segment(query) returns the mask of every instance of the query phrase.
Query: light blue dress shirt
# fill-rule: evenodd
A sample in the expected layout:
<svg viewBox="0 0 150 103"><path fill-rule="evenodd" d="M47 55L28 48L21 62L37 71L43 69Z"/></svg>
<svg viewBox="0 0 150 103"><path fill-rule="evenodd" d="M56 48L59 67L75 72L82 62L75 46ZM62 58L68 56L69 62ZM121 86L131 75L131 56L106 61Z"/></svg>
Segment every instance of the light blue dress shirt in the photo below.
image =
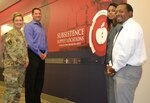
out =
<svg viewBox="0 0 150 103"><path fill-rule="evenodd" d="M41 53L41 51L45 51L46 55L48 52L48 46L47 42L46 35L45 31L42 25L40 25L42 24L37 22L33 20L32 21L26 24L24 30L25 36L27 43L28 48L32 50L32 51L38 55L42 54Z"/></svg>

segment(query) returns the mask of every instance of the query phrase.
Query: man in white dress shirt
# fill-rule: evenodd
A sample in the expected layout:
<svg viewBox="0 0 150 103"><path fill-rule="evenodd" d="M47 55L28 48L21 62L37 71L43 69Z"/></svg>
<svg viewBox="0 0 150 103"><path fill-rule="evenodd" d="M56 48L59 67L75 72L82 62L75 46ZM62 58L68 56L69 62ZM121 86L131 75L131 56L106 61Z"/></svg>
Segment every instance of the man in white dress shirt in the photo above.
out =
<svg viewBox="0 0 150 103"><path fill-rule="evenodd" d="M116 14L117 22L121 24L123 28L122 29L116 36L113 43L112 58L112 66L110 66L108 73L111 77L113 77L115 83L114 85L115 91L115 95L116 103L133 103L135 91L141 78L142 70L142 66L145 61L147 60L146 53L144 42L143 32L141 27L138 23L133 20L133 9L131 5L126 3L122 3L118 5L116 9Z"/></svg>

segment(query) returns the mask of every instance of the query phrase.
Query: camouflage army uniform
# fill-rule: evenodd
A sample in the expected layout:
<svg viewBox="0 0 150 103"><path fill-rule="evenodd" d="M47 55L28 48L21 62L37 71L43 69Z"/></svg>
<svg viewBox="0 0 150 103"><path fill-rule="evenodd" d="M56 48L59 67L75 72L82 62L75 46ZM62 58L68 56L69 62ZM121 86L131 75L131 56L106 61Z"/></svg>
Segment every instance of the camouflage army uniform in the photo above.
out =
<svg viewBox="0 0 150 103"><path fill-rule="evenodd" d="M25 69L23 66L25 63L29 62L28 57L27 51L25 38L23 34L14 29L11 29L6 35L5 33L4 42L4 73L3 71L5 86L6 84L6 90L4 91L3 100L4 102L2 103L18 103L21 96L21 91L23 83L24 83Z"/></svg>

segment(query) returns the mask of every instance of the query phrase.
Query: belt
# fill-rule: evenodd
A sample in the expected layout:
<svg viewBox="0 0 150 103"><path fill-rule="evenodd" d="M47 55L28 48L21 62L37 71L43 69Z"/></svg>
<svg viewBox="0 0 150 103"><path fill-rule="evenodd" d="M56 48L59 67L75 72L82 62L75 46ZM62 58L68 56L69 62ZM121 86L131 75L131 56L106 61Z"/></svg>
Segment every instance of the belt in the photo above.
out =
<svg viewBox="0 0 150 103"><path fill-rule="evenodd" d="M127 64L125 65L127 66L131 66L133 65Z"/></svg>

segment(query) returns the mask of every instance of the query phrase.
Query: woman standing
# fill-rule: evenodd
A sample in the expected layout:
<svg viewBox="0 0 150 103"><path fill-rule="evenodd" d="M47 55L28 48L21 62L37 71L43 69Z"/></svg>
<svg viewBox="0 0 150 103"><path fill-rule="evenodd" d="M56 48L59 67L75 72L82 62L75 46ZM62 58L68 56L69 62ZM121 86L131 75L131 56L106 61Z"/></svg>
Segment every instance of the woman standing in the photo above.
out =
<svg viewBox="0 0 150 103"><path fill-rule="evenodd" d="M107 19L108 31L107 43L106 58L105 62L106 64L106 72L107 76L106 74L107 86L107 91L108 103L116 103L115 100L114 86L114 82L113 78L108 75L109 73L109 67L111 67L112 63L111 65L112 61L112 55L113 41L115 36L119 30L121 25L117 24L116 19L116 14L115 12L117 5L118 4L112 3L108 6L107 12L108 11Z"/></svg>
<svg viewBox="0 0 150 103"><path fill-rule="evenodd" d="M18 103L20 99L21 95L22 86L24 82L25 70L25 69L28 65L29 60L28 59L26 43L25 38L23 34L20 29L22 28L23 24L23 16L19 13L14 13L12 17L13 27L13 29L6 33L3 38L4 38L4 69L3 73L4 77L4 81L6 88L3 95L3 103Z"/></svg>

